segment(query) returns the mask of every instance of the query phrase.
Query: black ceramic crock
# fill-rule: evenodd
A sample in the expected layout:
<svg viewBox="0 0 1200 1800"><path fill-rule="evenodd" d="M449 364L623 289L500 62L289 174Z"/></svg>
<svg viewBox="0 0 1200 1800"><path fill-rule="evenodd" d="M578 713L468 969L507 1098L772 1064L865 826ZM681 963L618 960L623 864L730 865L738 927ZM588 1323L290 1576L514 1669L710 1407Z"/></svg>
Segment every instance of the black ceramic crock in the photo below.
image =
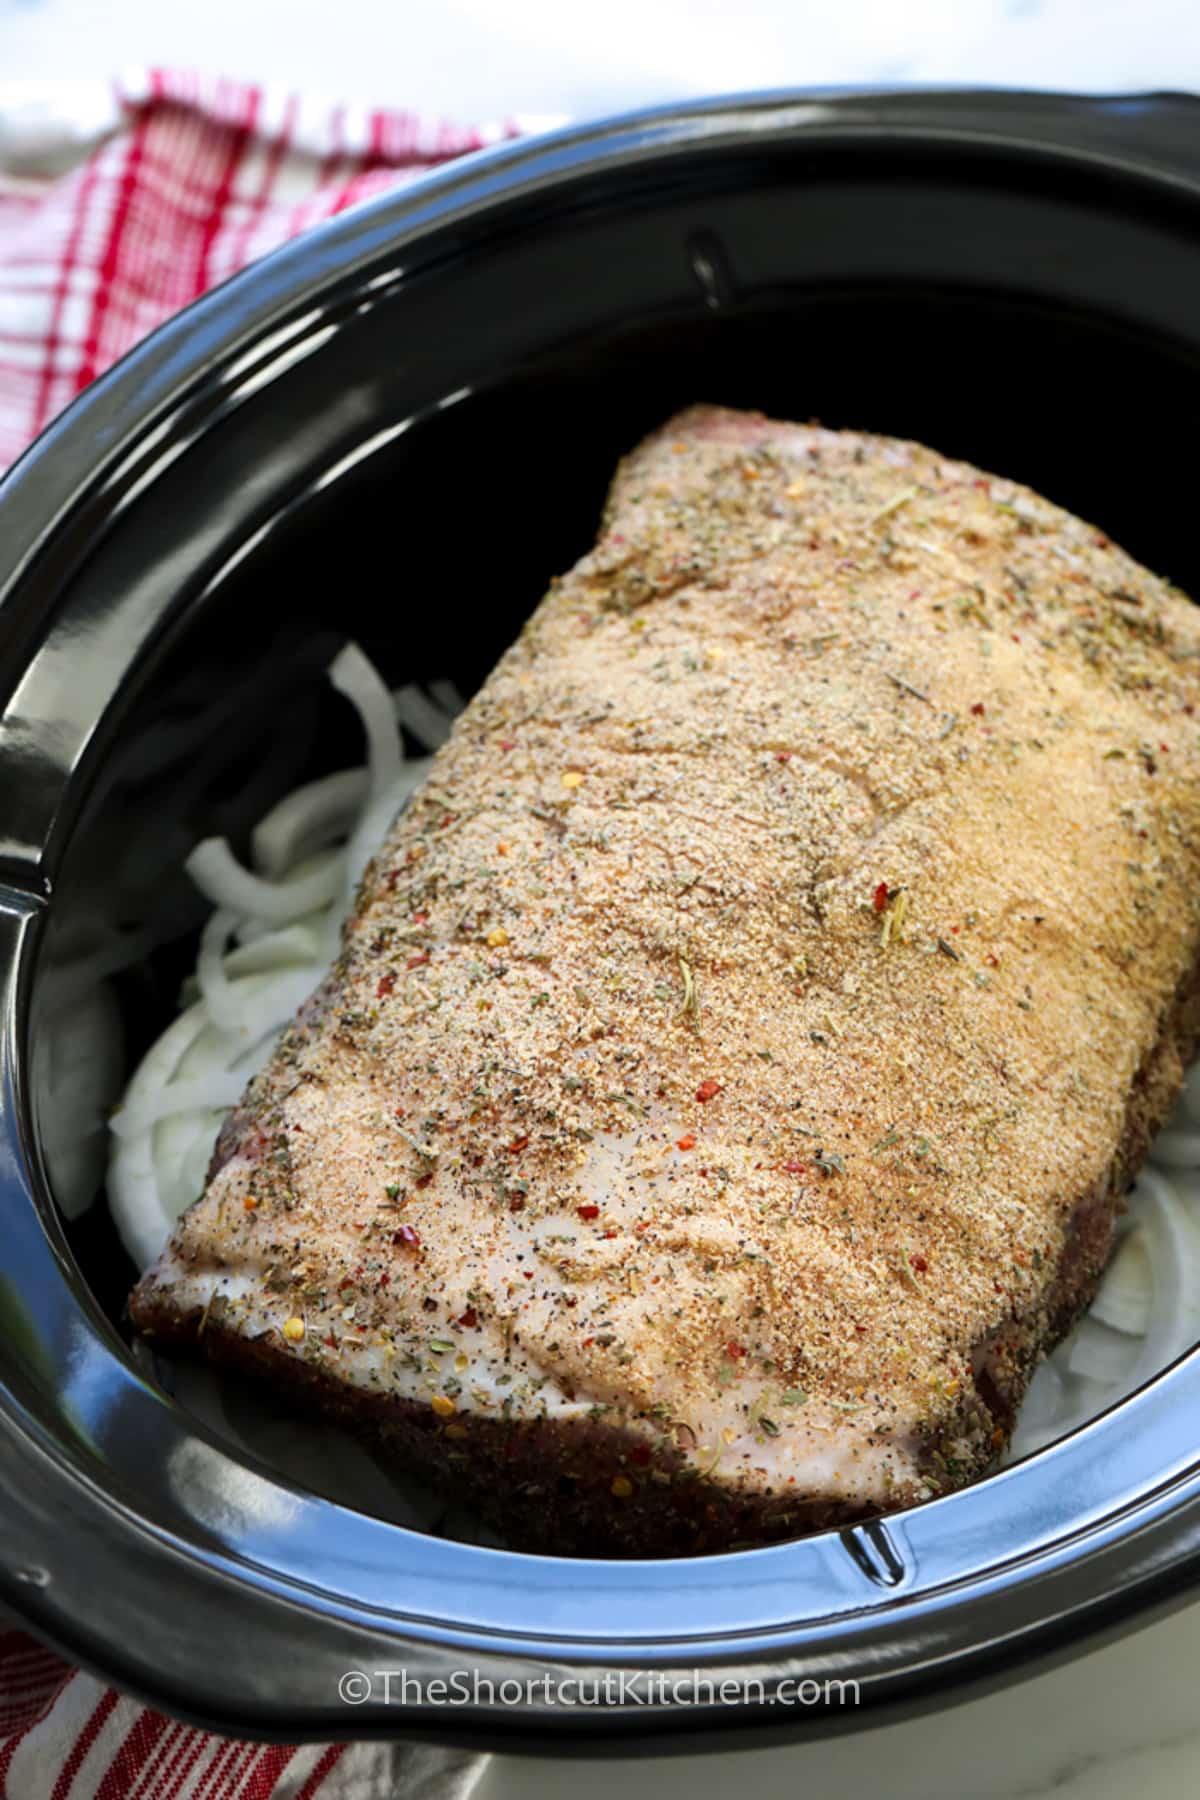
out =
<svg viewBox="0 0 1200 1800"><path fill-rule="evenodd" d="M953 1687L1008 1677L1189 1595L1200 1565L1200 1359L1192 1356L1068 1441L964 1492L874 1525L773 1548L672 1562L610 1563L519 1555L424 1537L294 1490L224 1449L140 1374L120 1326L129 1269L98 1208L68 1229L51 1191L78 1105L79 1034L108 983L131 1062L166 1022L199 916L179 866L192 842L215 829L238 835L294 780L352 755L320 671L349 632L398 680L452 674L467 689L484 674L555 572L588 547L615 457L678 404L709 400L916 437L1025 481L1100 524L1151 566L1200 592L1193 433L1200 397L1200 103L1173 95L1108 99L958 92L769 95L668 110L530 140L475 158L314 231L187 310L97 383L33 446L0 491L0 1597L53 1644L166 1708L237 1732L298 1737L408 1731L494 1743L653 1739L724 1726L723 1741L861 1722L841 1707L771 1705L781 1680L857 1680L866 1710L939 1703ZM529 1701L387 1707L381 1682L353 1709L338 1697L343 1672L403 1669L424 1677L467 1668L493 1680L612 1670L760 1677L764 1694L738 1707L629 1693L596 1708ZM94 1144L120 1068L90 1068ZM146 949L115 975L93 951L115 937Z"/></svg>

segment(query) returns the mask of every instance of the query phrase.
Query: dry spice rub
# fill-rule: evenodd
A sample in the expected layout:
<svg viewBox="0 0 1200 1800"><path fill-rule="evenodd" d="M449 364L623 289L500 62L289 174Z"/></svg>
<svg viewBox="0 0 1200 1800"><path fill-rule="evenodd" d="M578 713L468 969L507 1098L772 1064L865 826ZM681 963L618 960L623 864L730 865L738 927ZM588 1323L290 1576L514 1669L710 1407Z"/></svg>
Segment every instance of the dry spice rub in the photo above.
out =
<svg viewBox="0 0 1200 1800"><path fill-rule="evenodd" d="M131 1301L138 1328L252 1372L382 1437L410 1465L473 1501L519 1545L596 1553L692 1552L790 1535L925 1499L983 1473L1004 1443L1033 1365L1089 1299L1109 1244L1113 1213L1196 1043L1200 856L1200 614L1096 531L1022 488L908 443L696 407L647 440L618 469L598 546L551 590L475 700L366 875L338 963L225 1126L205 1192Z"/></svg>

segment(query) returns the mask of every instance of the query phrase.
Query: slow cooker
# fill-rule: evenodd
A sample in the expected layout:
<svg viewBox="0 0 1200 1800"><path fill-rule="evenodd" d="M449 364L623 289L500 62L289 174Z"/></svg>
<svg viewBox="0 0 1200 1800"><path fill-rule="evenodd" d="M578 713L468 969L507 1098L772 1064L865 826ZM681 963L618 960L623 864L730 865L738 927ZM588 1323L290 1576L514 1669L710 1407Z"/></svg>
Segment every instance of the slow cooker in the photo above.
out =
<svg viewBox="0 0 1200 1800"><path fill-rule="evenodd" d="M721 1728L720 1742L836 1727L1017 1673L1187 1597L1200 1570L1200 1360L1195 1353L1071 1437L965 1491L882 1521L771 1548L658 1563L529 1556L420 1534L300 1490L199 1423L146 1375L121 1313L131 1274L100 1201L71 1224L58 1202L101 1178L105 1114L127 1069L167 1021L202 913L181 866L193 843L212 832L239 838L288 785L349 759L322 670L349 634L397 681L449 675L469 692L556 573L588 547L615 458L675 407L701 399L913 437L1026 482L1101 525L1149 566L1200 593L1190 421L1200 394L1200 102L1173 94L1110 99L960 92L775 94L686 106L530 139L473 158L314 231L189 308L99 381L47 431L0 487L0 1204L0 1596L47 1641L164 1708L240 1734L304 1738L403 1731L490 1744L654 1740ZM585 1671L757 1678L740 1705L658 1689L581 1706L487 1698L487 1683ZM486 1679L471 1705L389 1704L382 1686L348 1710L338 1677L401 1668L421 1678L469 1669ZM775 1706L781 1682L851 1680L862 1705Z"/></svg>

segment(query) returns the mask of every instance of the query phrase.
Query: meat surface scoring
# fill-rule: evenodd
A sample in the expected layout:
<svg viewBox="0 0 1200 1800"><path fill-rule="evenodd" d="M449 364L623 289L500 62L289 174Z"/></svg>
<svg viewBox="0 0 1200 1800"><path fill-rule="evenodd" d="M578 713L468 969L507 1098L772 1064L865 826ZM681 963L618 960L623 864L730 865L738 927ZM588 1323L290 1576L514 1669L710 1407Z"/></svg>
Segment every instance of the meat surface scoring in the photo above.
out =
<svg viewBox="0 0 1200 1800"><path fill-rule="evenodd" d="M1032 1368L1093 1295L1120 1198L1196 1047L1200 937L1200 614L1096 530L1021 487L910 443L700 406L668 422L619 466L597 545L546 597L467 711L365 876L336 966L225 1126L206 1188L130 1301L135 1326L162 1341L264 1375L283 1392L370 1431L410 1467L472 1502L519 1547L591 1554L693 1553L793 1535L919 1502L979 1476L1003 1447Z"/></svg>

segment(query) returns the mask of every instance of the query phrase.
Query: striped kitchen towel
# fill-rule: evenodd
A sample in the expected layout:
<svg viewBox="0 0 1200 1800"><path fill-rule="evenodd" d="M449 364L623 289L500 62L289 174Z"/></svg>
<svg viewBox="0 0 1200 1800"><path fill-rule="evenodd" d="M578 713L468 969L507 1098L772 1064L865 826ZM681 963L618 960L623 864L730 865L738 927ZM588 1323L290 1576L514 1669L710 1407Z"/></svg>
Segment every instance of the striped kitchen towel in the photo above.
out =
<svg viewBox="0 0 1200 1800"><path fill-rule="evenodd" d="M312 224L467 151L519 133L528 120L464 129L414 113L318 103L285 92L180 72L149 69L100 88L68 88L64 105L0 81L0 469L7 465L76 393L159 323L210 287ZM65 153L90 137L90 150L64 173L56 170Z"/></svg>
<svg viewBox="0 0 1200 1800"><path fill-rule="evenodd" d="M144 1707L69 1665L22 1633L0 1631L0 1793L8 1800L469 1800L489 1760L482 1754L409 1744L264 1745L202 1732Z"/></svg>

